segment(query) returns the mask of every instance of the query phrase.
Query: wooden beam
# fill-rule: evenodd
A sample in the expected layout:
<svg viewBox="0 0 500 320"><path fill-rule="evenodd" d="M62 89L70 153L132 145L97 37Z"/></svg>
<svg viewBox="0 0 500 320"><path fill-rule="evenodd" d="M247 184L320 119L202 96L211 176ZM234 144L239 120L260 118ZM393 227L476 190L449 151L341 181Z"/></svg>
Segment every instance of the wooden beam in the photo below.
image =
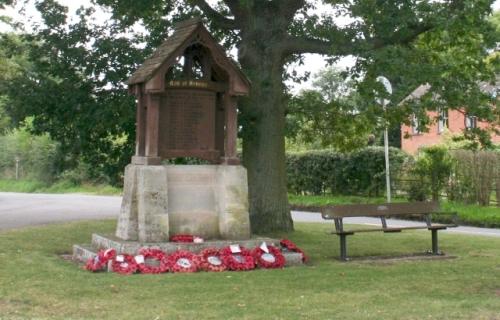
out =
<svg viewBox="0 0 500 320"><path fill-rule="evenodd" d="M159 125L160 96L151 94L147 94L147 107L146 136L146 140L145 153L147 157L158 157Z"/></svg>
<svg viewBox="0 0 500 320"><path fill-rule="evenodd" d="M223 162L227 164L239 164L239 160L237 156L237 114L236 97L230 96L227 92L224 96L225 126L226 130L224 154L225 158Z"/></svg>
<svg viewBox="0 0 500 320"><path fill-rule="evenodd" d="M145 156L145 144L146 136L145 138L146 132L145 133L146 125L146 98L143 93L142 90L138 90L136 95L137 99L136 116L136 147L135 156ZM136 86L139 87L141 86Z"/></svg>

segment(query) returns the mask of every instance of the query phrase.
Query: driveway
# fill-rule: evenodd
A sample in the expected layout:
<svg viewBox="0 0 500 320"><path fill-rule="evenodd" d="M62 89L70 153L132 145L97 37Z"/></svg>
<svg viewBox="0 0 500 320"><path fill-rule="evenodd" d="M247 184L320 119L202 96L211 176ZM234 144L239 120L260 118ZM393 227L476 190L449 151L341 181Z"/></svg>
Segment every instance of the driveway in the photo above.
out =
<svg viewBox="0 0 500 320"><path fill-rule="evenodd" d="M0 230L4 230L29 226L70 221L115 218L119 213L121 201L121 196L97 196L74 194L44 194L10 193L0 192ZM471 227L457 227L442 232L469 234L500 237L500 229L495 229ZM330 223L332 222L322 220L319 213L292 211L293 221L300 222L307 222ZM345 223L372 225L380 225L379 219L375 218L361 217L363 218L346 218ZM420 223L411 221L388 219L388 225L393 226L412 226Z"/></svg>

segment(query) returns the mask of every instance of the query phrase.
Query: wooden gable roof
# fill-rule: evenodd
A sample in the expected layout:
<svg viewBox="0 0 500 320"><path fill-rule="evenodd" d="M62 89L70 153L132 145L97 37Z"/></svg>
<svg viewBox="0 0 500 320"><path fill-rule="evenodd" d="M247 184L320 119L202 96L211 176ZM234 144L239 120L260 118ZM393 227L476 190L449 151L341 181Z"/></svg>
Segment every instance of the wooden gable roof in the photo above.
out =
<svg viewBox="0 0 500 320"><path fill-rule="evenodd" d="M132 85L149 82L164 65L168 61L172 61L175 55L179 55L179 51L183 50L191 44L196 35L200 34L204 34L211 43L210 50L221 59L226 68L232 69L233 73L237 75L249 88L250 82L233 60L227 57L224 48L219 45L206 29L203 25L200 18L195 18L186 20L177 24L172 35L166 39L150 57L146 59L144 63L134 72L127 82L128 85Z"/></svg>

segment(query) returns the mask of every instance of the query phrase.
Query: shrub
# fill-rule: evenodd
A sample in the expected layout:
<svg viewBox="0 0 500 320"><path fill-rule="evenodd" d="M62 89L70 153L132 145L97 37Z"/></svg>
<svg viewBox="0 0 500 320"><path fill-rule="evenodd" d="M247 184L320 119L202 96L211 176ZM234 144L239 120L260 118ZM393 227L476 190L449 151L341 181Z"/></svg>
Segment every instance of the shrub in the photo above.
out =
<svg viewBox="0 0 500 320"><path fill-rule="evenodd" d="M40 135L34 135L29 132L29 120L22 127L13 130L4 135L0 136L0 165L0 177L10 179L15 178L16 166L16 157L19 161L19 177L23 179L31 179L41 181L47 183L52 182L56 173L56 169L54 165L58 147L57 143L52 140L48 134Z"/></svg>
<svg viewBox="0 0 500 320"><path fill-rule="evenodd" d="M453 162L451 183L448 192L450 200L462 201L466 203L477 203L481 205L489 205L491 193L496 183L498 189L498 181L500 174L500 153L492 151L477 151L457 150L452 152Z"/></svg>
<svg viewBox="0 0 500 320"><path fill-rule="evenodd" d="M379 196L385 189L385 160L384 149L379 147L370 147L351 153L339 153L332 150L312 151L287 154L287 169L288 187L291 192L298 194L312 194L316 195L328 193L339 194ZM403 163L409 157L399 149L391 148L390 153L391 177L395 178L399 176Z"/></svg>
<svg viewBox="0 0 500 320"><path fill-rule="evenodd" d="M410 183L409 194L410 200L418 200L418 198L425 200L424 194L429 189L433 200L438 200L441 193L449 183L453 162L446 148L442 146L432 146L423 149L418 156L414 166L411 170L411 174L414 180Z"/></svg>

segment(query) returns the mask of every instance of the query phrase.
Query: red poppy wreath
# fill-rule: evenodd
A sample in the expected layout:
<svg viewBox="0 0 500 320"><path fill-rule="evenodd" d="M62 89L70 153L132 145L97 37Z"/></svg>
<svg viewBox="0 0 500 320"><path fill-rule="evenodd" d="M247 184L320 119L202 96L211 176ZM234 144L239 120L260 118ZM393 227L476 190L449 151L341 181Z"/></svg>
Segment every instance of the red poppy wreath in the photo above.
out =
<svg viewBox="0 0 500 320"><path fill-rule="evenodd" d="M219 250L215 248L206 248L199 253L197 257L197 262L200 269L206 271L217 272L221 272L227 270L227 267L222 260Z"/></svg>
<svg viewBox="0 0 500 320"><path fill-rule="evenodd" d="M163 251L159 249L151 248L142 248L139 252L140 255L135 257L135 260L138 266L138 270L142 273L147 274L155 274L167 272L169 268L167 255ZM157 266L150 265L146 263L146 260L155 260L159 262L159 265Z"/></svg>
<svg viewBox="0 0 500 320"><path fill-rule="evenodd" d="M170 271L175 273L180 272L189 273L196 272L198 269L196 255L188 251L182 250L178 250L168 257L168 263Z"/></svg>
<svg viewBox="0 0 500 320"><path fill-rule="evenodd" d="M284 239L280 241L280 245L284 248L290 251L296 252L301 254L302 256L302 260L305 264L308 260L308 257L301 249L296 246L296 244L291 241L287 239Z"/></svg>
<svg viewBox="0 0 500 320"><path fill-rule="evenodd" d="M125 275L129 275L134 273L137 271L138 267L136 262L134 256L126 254L120 254L122 255L118 255L113 259L111 267L113 272L114 272Z"/></svg>
<svg viewBox="0 0 500 320"><path fill-rule="evenodd" d="M257 247L251 252L254 258L257 265L262 268L283 268L285 264L285 259L283 255L279 249L271 245L267 245L268 252L264 251L261 247Z"/></svg>
<svg viewBox="0 0 500 320"><path fill-rule="evenodd" d="M116 253L115 249L108 249L106 250L100 250L94 258L89 258L86 263L85 268L87 270L94 272L101 271L105 269L109 260L113 259L115 257Z"/></svg>
<svg viewBox="0 0 500 320"><path fill-rule="evenodd" d="M171 242L175 242L188 243L193 242L194 238L194 236L189 234L178 234L170 237L169 239Z"/></svg>
<svg viewBox="0 0 500 320"><path fill-rule="evenodd" d="M220 250L220 255L222 262L226 265L229 270L236 271L240 271L251 270L255 268L255 261L252 255L251 251L243 247L239 247L240 252L234 253L233 252L230 247L226 247Z"/></svg>

